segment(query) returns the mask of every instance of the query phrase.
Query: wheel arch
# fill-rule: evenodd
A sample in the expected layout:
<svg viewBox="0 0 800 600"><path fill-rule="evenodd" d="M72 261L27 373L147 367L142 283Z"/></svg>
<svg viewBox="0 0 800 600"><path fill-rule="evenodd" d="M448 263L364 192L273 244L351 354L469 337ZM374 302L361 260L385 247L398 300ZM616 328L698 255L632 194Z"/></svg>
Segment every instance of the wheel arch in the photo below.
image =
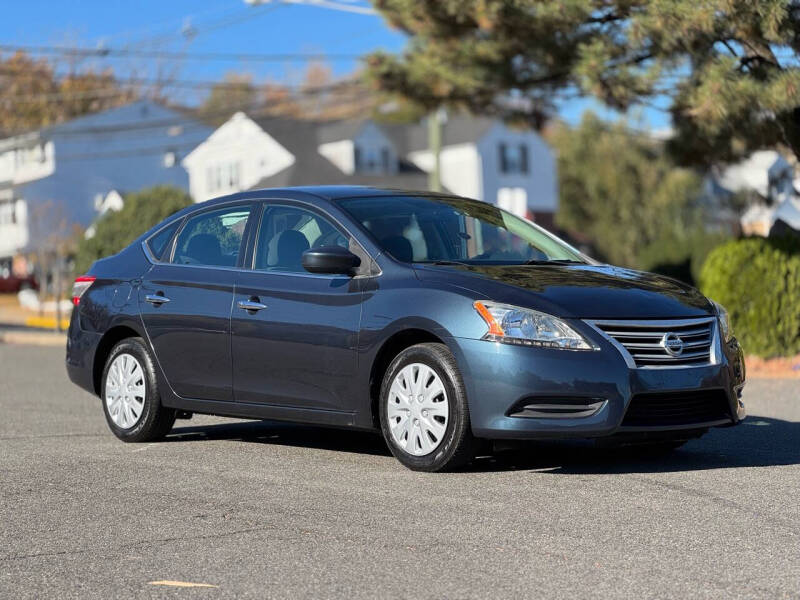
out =
<svg viewBox="0 0 800 600"><path fill-rule="evenodd" d="M102 383L102 376L106 361L111 351L116 344L125 339L133 337L143 337L141 333L128 325L118 325L109 329L102 337L99 342L95 352L93 364L92 378L95 394L100 395Z"/></svg>
<svg viewBox="0 0 800 600"><path fill-rule="evenodd" d="M373 360L370 371L369 384L370 410L373 425L380 430L379 413L379 408L378 404L381 386L385 372L395 357L405 349L420 343L438 343L447 345L444 339L427 329L416 327L408 327L395 332L382 343Z"/></svg>

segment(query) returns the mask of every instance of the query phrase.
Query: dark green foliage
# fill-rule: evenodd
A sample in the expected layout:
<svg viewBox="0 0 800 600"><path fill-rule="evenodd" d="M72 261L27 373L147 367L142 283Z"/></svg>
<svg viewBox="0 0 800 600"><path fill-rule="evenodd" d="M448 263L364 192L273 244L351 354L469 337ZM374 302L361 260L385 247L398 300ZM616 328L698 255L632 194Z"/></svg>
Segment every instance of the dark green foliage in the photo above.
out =
<svg viewBox="0 0 800 600"><path fill-rule="evenodd" d="M378 51L367 58L367 77L382 91L405 98L427 111L443 104L461 106L478 113L514 112L499 99L512 89L530 104L523 111L535 125L546 114L552 114L559 96L576 93L594 96L613 108L622 110L667 97L678 135L673 147L684 160L702 163L745 155L751 150L783 144L800 157L800 69L798 58L800 31L800 10L795 0L375 0L374 4L390 24L410 36L408 45L401 57Z"/></svg>
<svg viewBox="0 0 800 600"><path fill-rule="evenodd" d="M731 239L729 234L708 232L701 227L681 237L681 241L667 239L654 241L643 249L639 257L639 267L644 270L663 274L680 280L694 286L698 285L701 269L709 253L717 246Z"/></svg>
<svg viewBox="0 0 800 600"><path fill-rule="evenodd" d="M800 352L800 238L750 238L726 243L712 251L701 270L700 281L702 292L722 304L729 312L736 335L746 352L764 357L790 356Z"/></svg>
<svg viewBox="0 0 800 600"><path fill-rule="evenodd" d="M85 273L95 260L117 253L128 245L140 235L170 215L192 203L191 197L180 189L170 186L157 186L126 195L123 208L118 212L109 212L97 222L95 235L88 239L80 238L75 258L75 269L77 273Z"/></svg>
<svg viewBox="0 0 800 600"><path fill-rule="evenodd" d="M588 238L602 259L614 264L647 270L655 269L691 282L690 267L692 255L703 251L709 237L702 225L703 213L698 200L701 189L700 178L691 170L676 167L665 153L659 143L647 138L631 134L624 124L608 125L589 112L577 128L557 127L550 138L557 150L560 199L557 221L559 227ZM683 274L669 265L679 265L688 262ZM719 236L710 236L718 243Z"/></svg>

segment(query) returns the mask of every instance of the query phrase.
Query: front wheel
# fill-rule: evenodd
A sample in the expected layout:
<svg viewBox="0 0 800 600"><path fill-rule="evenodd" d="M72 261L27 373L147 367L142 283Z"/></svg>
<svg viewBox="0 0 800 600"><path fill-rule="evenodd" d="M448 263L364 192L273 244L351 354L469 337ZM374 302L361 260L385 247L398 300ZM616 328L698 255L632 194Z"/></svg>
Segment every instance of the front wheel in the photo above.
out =
<svg viewBox="0 0 800 600"><path fill-rule="evenodd" d="M163 438L171 429L175 420L175 410L162 406L155 374L154 362L142 338L128 338L119 342L112 350L107 359L102 378L101 399L108 426L117 437L126 442L142 442L153 441Z"/></svg>
<svg viewBox="0 0 800 600"><path fill-rule="evenodd" d="M474 440L472 436L466 395L461 376L453 356L444 344L426 343L407 348L394 359L385 374L380 391L380 419L383 435L393 455L409 469L421 471L439 471L452 470L465 464L473 458Z"/></svg>

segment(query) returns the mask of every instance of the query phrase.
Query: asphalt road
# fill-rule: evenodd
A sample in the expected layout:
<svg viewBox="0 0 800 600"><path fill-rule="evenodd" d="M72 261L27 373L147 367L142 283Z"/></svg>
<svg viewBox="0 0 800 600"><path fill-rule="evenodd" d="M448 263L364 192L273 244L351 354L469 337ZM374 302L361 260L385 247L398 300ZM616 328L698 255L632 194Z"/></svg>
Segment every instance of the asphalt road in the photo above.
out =
<svg viewBox="0 0 800 600"><path fill-rule="evenodd" d="M798 598L800 590L800 381L749 381L745 397L751 417L739 428L715 430L666 459L647 459L575 445L538 445L480 460L465 473L418 475L399 466L376 435L202 417L180 422L166 443L133 445L118 442L106 428L98 400L67 382L60 349L0 346L0 597L348 598L561 598L570 597L671 598ZM217 587L192 588L152 585L153 580L201 583Z"/></svg>

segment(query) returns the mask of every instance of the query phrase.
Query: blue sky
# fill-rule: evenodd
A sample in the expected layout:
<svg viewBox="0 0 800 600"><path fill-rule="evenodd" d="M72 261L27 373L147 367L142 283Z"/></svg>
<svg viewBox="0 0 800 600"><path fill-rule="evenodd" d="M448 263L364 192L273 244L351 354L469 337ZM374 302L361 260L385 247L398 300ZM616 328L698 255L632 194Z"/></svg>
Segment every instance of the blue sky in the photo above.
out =
<svg viewBox="0 0 800 600"><path fill-rule="evenodd" d="M25 2L8 2L4 8L4 17L0 22L0 44L48 45L128 47L138 49L196 52L253 53L315 53L359 55L378 48L396 52L404 47L405 37L388 27L381 17L335 11L319 7L294 4L246 5L244 0L75 0L67 2L29 0ZM230 70L251 72L255 80L298 83L305 65L295 62L184 61L167 63L161 66L175 70L179 79L215 80ZM122 76L134 70L152 75L157 67L153 59L128 58L92 59L96 66L113 66ZM592 101L577 100L568 102L561 107L561 116L573 123L585 109L592 108L612 118ZM665 113L649 109L635 115L642 127L662 128L669 123ZM357 60L328 60L336 75L344 75L356 69ZM192 103L198 100L197 92L182 90L174 93L175 100ZM189 42L182 32L188 28L196 32ZM364 0L339 0L361 6L368 5Z"/></svg>

